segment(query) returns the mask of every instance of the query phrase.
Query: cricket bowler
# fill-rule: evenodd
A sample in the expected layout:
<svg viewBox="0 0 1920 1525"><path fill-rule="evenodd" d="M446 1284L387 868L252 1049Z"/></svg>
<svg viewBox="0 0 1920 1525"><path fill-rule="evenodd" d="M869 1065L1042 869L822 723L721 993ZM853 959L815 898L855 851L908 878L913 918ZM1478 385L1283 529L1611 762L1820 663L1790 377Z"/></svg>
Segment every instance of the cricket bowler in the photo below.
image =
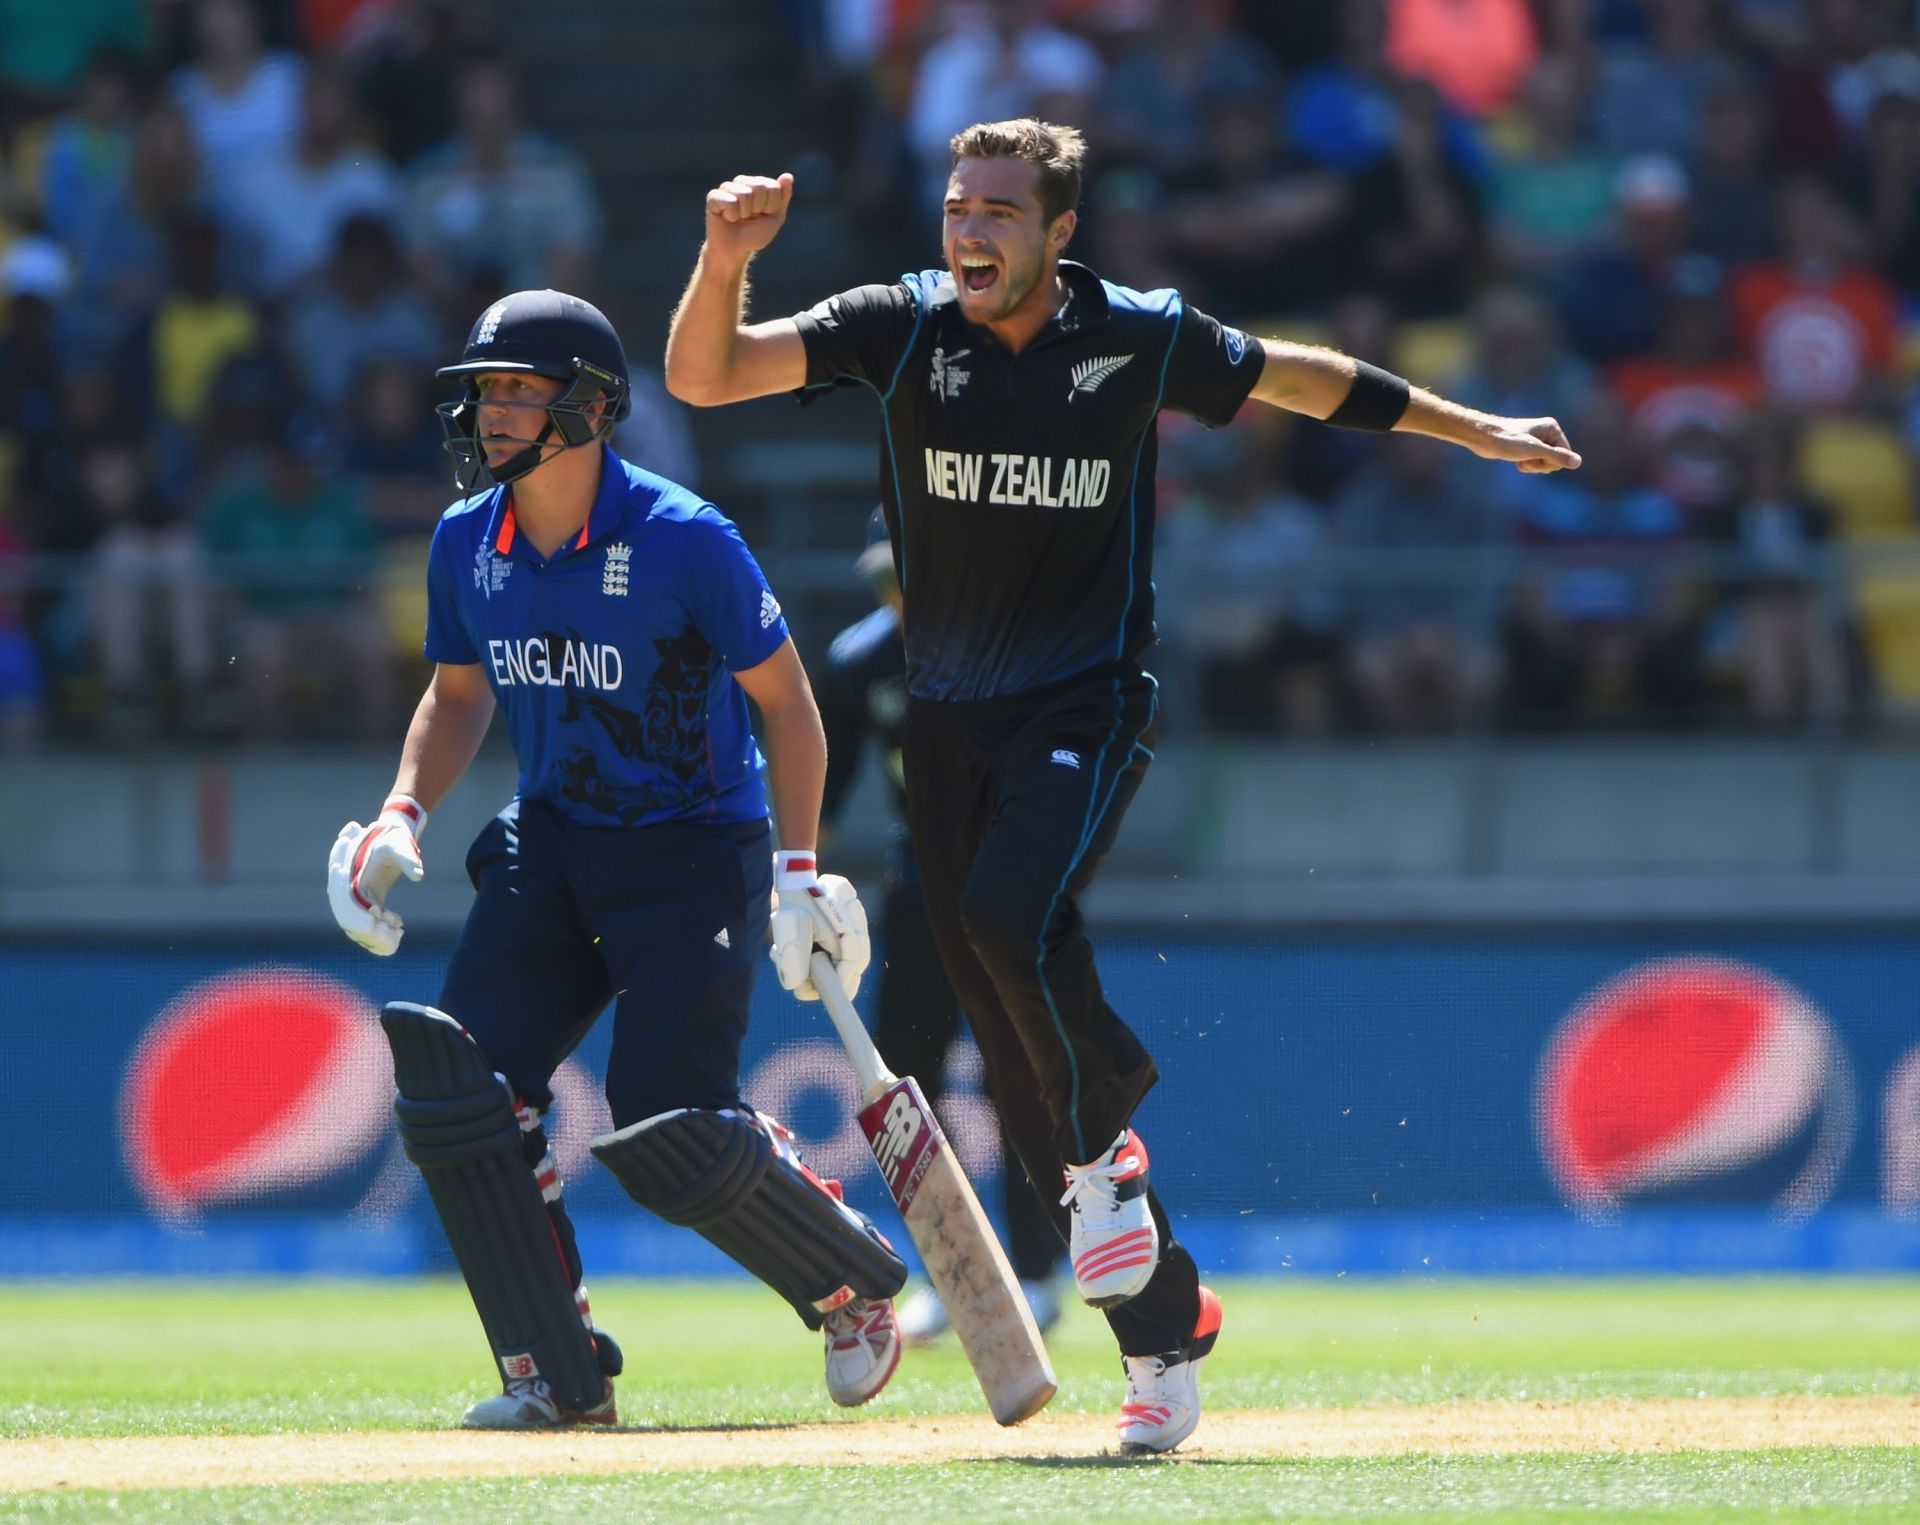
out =
<svg viewBox="0 0 1920 1525"><path fill-rule="evenodd" d="M818 697L828 744L828 766L822 810L823 841L843 809L868 737L875 742L898 823L890 838L881 914L881 961L875 974L873 1042L901 1074L916 1076L935 1111L945 1088L947 1056L960 1027L960 1006L945 973L927 921L911 835L906 832L900 739L907 708L905 659L900 627L901 597L882 510L874 510L867 542L855 565L878 601L873 612L838 633L819 672ZM1053 1282L1064 1248L1020 1161L1003 1142L1003 1204L1008 1258L1041 1334L1058 1322L1061 1301ZM898 1324L908 1344L928 1344L948 1331L952 1320L933 1286L923 1286L899 1307Z"/></svg>
<svg viewBox="0 0 1920 1525"><path fill-rule="evenodd" d="M1079 904L1151 760L1157 686L1140 664L1154 637L1151 575L1157 414L1171 408L1219 426L1249 398L1351 429L1419 431L1535 473L1579 465L1556 420L1500 418L1463 408L1340 353L1246 335L1187 305L1176 290L1130 291L1063 257L1074 232L1085 144L1076 130L1026 119L975 125L955 136L943 210L945 266L842 292L793 318L746 322L747 266L784 225L793 177L735 176L706 195L706 240L670 330L665 379L675 395L698 406L856 385L876 397L883 421L880 479L902 593L909 696L902 748L908 815L928 915L943 962L972 1026L1007 1135L1035 1183L1064 1183L1055 1212L1082 1299L1105 1310L1125 1360L1122 1449L1163 1453L1190 1436L1199 1419L1198 1366L1215 1346L1222 1314L1148 1184L1148 1149L1130 1121L1157 1076L1152 1058L1104 997Z"/></svg>

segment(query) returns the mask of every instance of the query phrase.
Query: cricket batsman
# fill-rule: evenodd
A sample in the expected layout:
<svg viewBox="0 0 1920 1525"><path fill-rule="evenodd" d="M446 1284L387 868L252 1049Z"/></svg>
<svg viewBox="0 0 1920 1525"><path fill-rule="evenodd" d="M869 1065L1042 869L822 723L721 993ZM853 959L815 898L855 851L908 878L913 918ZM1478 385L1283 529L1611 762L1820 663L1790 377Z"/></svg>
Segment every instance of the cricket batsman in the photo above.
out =
<svg viewBox="0 0 1920 1525"><path fill-rule="evenodd" d="M1176 290L1130 291L1063 257L1074 233L1085 144L1076 130L1025 119L974 125L955 136L943 210L945 266L842 292L791 318L746 322L747 265L775 239L788 213L793 177L735 176L706 195L706 240L670 331L665 376L674 395L699 406L857 385L874 395L883 417L880 479L902 593L909 696L902 746L908 814L927 911L945 967L968 1015L1008 1137L1035 1183L1063 1182L1056 1214L1082 1298L1106 1311L1124 1358L1127 1388L1119 1424L1122 1449L1161 1453L1181 1443L1199 1422L1198 1366L1215 1345L1222 1314L1148 1184L1148 1152L1131 1119L1157 1075L1152 1059L1104 996L1079 904L1151 760L1156 686L1140 662L1154 638L1151 573L1157 414L1169 407L1220 426L1249 398L1347 428L1422 432L1534 473L1579 465L1556 420L1502 418L1466 409L1338 352L1250 336L1188 306Z"/></svg>
<svg viewBox="0 0 1920 1525"><path fill-rule="evenodd" d="M906 1267L870 1221L804 1165L782 1125L743 1104L737 1083L751 990L769 935L781 984L816 1000L809 960L821 948L850 998L869 959L865 912L845 879L817 876L814 853L826 758L821 719L778 603L734 525L694 493L619 458L605 441L630 404L626 356L612 325L589 303L556 291L521 291L495 302L476 321L459 362L441 370L462 392L439 408L465 497L442 516L430 552L425 653L436 667L407 732L395 781L373 824L347 823L329 855L329 904L346 935L378 955L394 953L404 928L387 900L398 879L423 877L419 840L431 812L469 765L499 707L520 768L517 794L472 843L465 866L477 894L434 1007L395 1001L381 1015L394 1058L400 1138L423 1176L492 1348L504 1390L466 1410L464 1427L523 1430L614 1423L621 1351L592 1321L576 1241L542 1123L554 1071L611 1001L615 1025L605 1088L615 1128L592 1148L639 1204L695 1229L787 1299L807 1326L824 1333L827 1390L839 1405L863 1404L887 1385L901 1353L892 1304ZM764 759L749 727L749 697L763 715ZM764 776L772 796L781 847L773 849Z"/></svg>

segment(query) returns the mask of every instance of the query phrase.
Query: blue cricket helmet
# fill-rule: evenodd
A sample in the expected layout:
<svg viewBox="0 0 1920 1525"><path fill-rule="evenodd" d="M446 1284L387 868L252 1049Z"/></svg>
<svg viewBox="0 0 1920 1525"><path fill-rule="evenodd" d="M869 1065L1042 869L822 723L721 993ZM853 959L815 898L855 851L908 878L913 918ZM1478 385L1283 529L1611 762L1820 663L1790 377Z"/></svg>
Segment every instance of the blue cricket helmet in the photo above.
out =
<svg viewBox="0 0 1920 1525"><path fill-rule="evenodd" d="M631 409L630 381L624 349L610 321L592 304L569 294L546 289L516 292L491 304L473 325L459 362L436 370L438 378L464 378L462 397L436 405L446 435L445 447L455 460L457 483L463 491L474 491L481 482L507 483L538 467L550 449L571 449L602 439ZM565 383L565 390L547 407L539 434L497 467L489 467L478 433L480 400L475 378L491 372L521 372L549 377ZM604 397L609 405L596 418L587 411Z"/></svg>

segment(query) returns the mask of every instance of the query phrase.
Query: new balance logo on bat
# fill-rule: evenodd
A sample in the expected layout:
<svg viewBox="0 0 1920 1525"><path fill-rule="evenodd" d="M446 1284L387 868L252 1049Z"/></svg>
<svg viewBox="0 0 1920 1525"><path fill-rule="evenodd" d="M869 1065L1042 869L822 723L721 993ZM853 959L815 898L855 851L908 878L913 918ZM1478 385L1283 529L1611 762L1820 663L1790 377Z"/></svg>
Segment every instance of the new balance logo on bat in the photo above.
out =
<svg viewBox="0 0 1920 1525"><path fill-rule="evenodd" d="M1072 383L1069 396L1070 402L1080 395L1092 395L1102 383L1130 362L1135 357L1131 354L1103 357L1083 361L1071 369Z"/></svg>
<svg viewBox="0 0 1920 1525"><path fill-rule="evenodd" d="M900 1090L893 1095L883 1119L879 1136L873 1140L873 1152L879 1168L891 1188L896 1185L895 1177L924 1122L908 1091Z"/></svg>

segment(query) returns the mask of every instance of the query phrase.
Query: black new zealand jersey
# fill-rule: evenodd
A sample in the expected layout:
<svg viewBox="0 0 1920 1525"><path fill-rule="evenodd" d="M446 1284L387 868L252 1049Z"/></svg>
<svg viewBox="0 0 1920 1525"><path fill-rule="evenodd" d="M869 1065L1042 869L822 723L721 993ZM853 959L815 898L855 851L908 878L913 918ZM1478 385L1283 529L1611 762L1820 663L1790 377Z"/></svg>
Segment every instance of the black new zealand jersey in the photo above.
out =
<svg viewBox="0 0 1920 1525"><path fill-rule="evenodd" d="M885 423L881 487L905 600L906 659L910 691L919 699L972 700L1013 695L1138 657L1154 641L1151 574L1158 412L1171 407L1214 427L1229 421L1259 379L1265 356L1258 342L1186 305L1176 291L1138 292L1101 280L1083 265L1060 263L1067 299L1047 327L1017 356L961 315L950 273L935 269L840 293L795 318L807 353L807 391L863 383L879 396Z"/></svg>

